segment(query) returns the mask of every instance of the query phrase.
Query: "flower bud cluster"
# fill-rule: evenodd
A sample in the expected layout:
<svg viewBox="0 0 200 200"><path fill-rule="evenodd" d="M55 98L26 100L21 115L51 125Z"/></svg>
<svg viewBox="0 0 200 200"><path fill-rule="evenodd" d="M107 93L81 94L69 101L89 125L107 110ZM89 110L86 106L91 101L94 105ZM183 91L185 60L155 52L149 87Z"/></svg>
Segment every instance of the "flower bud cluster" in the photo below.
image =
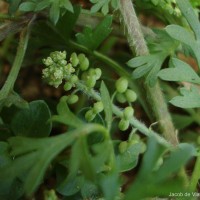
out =
<svg viewBox="0 0 200 200"><path fill-rule="evenodd" d="M85 84L88 89L94 88L95 85L97 80L100 79L102 73L100 68L93 68L89 69L89 61L87 57L83 54L82 53L77 55L76 53L72 53L70 57L69 62L66 61L66 53L64 50L63 52L55 51L50 54L50 56L45 59L43 59L43 62L46 67L42 72L43 73L43 77L48 83L48 84L53 86L57 88L63 81L64 80L65 81L64 88L65 92L70 90L74 87L76 87L76 84L80 81ZM81 79L79 79L78 74L79 71L81 71Z"/></svg>
<svg viewBox="0 0 200 200"><path fill-rule="evenodd" d="M74 70L70 64L67 64L66 57L66 53L64 50L63 52L55 51L50 54L50 56L45 59L43 59L43 62L46 67L42 72L43 73L43 77L48 83L48 84L57 88L62 82L65 77L66 79L66 75L74 72Z"/></svg>

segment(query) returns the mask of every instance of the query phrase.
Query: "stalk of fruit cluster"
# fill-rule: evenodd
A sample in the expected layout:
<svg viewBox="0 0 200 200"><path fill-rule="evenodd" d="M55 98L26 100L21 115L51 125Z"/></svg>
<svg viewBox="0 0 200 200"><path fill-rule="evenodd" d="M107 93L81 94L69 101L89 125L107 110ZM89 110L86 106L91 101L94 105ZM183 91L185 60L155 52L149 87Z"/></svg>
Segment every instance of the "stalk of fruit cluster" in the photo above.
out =
<svg viewBox="0 0 200 200"><path fill-rule="evenodd" d="M145 83L145 79L144 81L143 79L142 84L145 89L147 99L152 109L156 119L159 123L161 131L162 131L165 138L172 144L176 146L178 143L177 135L173 124L164 98L160 87L158 81L154 87L150 87L149 85ZM125 27L127 33L127 37L129 44L130 47L133 52L137 52L135 53L139 56L149 55L149 51L143 36L139 22L137 17L132 3L131 0L120 0L120 11L122 19L122 22Z"/></svg>

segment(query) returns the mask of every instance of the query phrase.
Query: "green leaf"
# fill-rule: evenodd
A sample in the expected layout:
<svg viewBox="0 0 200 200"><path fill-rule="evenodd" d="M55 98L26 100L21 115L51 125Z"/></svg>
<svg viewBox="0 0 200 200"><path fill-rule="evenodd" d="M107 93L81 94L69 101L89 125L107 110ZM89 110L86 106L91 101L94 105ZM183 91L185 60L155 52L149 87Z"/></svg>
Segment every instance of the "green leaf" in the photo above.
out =
<svg viewBox="0 0 200 200"><path fill-rule="evenodd" d="M40 11L50 6L51 5L51 1L49 0L44 0L36 4L35 11Z"/></svg>
<svg viewBox="0 0 200 200"><path fill-rule="evenodd" d="M5 142L0 142L0 169L8 165L11 161L11 159L9 153L9 149L8 149L9 147L7 143Z"/></svg>
<svg viewBox="0 0 200 200"><path fill-rule="evenodd" d="M195 156L197 152L196 151L194 147L190 144L182 143L183 144L179 144L172 152L168 158L164 160L164 163L157 172L156 181L158 181L158 182L169 177L170 177L170 175L176 172L183 166L187 163L189 159ZM178 158L178 163L177 161Z"/></svg>
<svg viewBox="0 0 200 200"><path fill-rule="evenodd" d="M100 193L98 188L94 183L87 181L85 181L84 184L81 189L81 194L83 197L83 199L91 199L95 197L100 197Z"/></svg>
<svg viewBox="0 0 200 200"><path fill-rule="evenodd" d="M74 12L74 10L71 2L69 1L71 0L60 0L60 7L64 7L64 8L72 13Z"/></svg>
<svg viewBox="0 0 200 200"><path fill-rule="evenodd" d="M133 71L132 75L134 79L137 79L145 75L149 72L148 76L147 74L146 82L151 86L155 85L157 79L157 75L166 57L166 54L162 52L161 53L151 54L153 55L143 56L137 57L132 59L127 62L127 65L132 68L138 68Z"/></svg>
<svg viewBox="0 0 200 200"><path fill-rule="evenodd" d="M9 14L13 14L17 11L20 4L22 0L8 0L9 6Z"/></svg>
<svg viewBox="0 0 200 200"><path fill-rule="evenodd" d="M112 23L112 17L110 16L106 16L103 21L99 24L97 26L93 31L92 28L88 27L86 27L83 31L83 33L80 33L76 34L77 40L79 44L83 45L92 50L93 50L97 49L100 45L108 36L111 32L111 27L110 27Z"/></svg>
<svg viewBox="0 0 200 200"><path fill-rule="evenodd" d="M113 148L112 143L107 140L103 141L102 143L98 143L92 146L92 150L94 151L95 155L94 157L93 155L92 162L95 169L95 171L99 172L103 172L105 171L105 167L109 161L111 153L112 153Z"/></svg>
<svg viewBox="0 0 200 200"><path fill-rule="evenodd" d="M104 82L102 82L101 85L100 90L101 96L101 100L103 104L104 108L105 118L105 122L106 120L108 130L110 130L112 123L112 105L109 93L107 88Z"/></svg>
<svg viewBox="0 0 200 200"><path fill-rule="evenodd" d="M197 86L192 86L189 90L185 88L181 88L180 90L180 94L181 92L182 96L178 96L174 97L171 101L170 99L170 103L174 105L175 106L183 108L196 108L200 107L200 93L199 88L195 87Z"/></svg>
<svg viewBox="0 0 200 200"><path fill-rule="evenodd" d="M195 44L195 38L192 32L178 25L170 25L165 28L165 29L170 36L175 39L184 43L185 44L189 45L189 46L193 44L194 42Z"/></svg>
<svg viewBox="0 0 200 200"><path fill-rule="evenodd" d="M22 11L27 12L34 11L36 6L36 4L32 2L25 2L21 4L20 3L19 10Z"/></svg>
<svg viewBox="0 0 200 200"><path fill-rule="evenodd" d="M166 30L167 32L170 36L178 41L182 42L184 44L188 45L191 49L192 50L199 65L200 68L200 40L198 41L197 42L192 34L192 33L185 29L180 26L176 25L170 25L166 27Z"/></svg>
<svg viewBox="0 0 200 200"><path fill-rule="evenodd" d="M141 152L142 148L142 144L140 143L136 143L131 145L126 149L126 151L122 153L119 153L116 157L116 159L119 164L119 170L122 172L128 171L132 169L137 165L138 161L139 155Z"/></svg>
<svg viewBox="0 0 200 200"><path fill-rule="evenodd" d="M189 25L190 25L194 32L196 36L197 40L199 40L200 42L200 26L198 17L195 13L194 10L191 5L189 1L187 0L176 0L177 4L187 21Z"/></svg>
<svg viewBox="0 0 200 200"><path fill-rule="evenodd" d="M104 15L106 15L109 11L109 5L107 4L105 4L103 5L101 10Z"/></svg>
<svg viewBox="0 0 200 200"><path fill-rule="evenodd" d="M66 180L65 180L60 184L59 185L56 190L56 191L65 196L70 196L76 194L82 187L84 183L84 180L83 176L79 175L74 175L76 176L68 176Z"/></svg>
<svg viewBox="0 0 200 200"><path fill-rule="evenodd" d="M109 0L102 0L98 1L100 0L95 1L89 0L93 3L95 3L95 5L93 5L91 9L91 13L95 13L99 11L102 7L102 6L106 4Z"/></svg>
<svg viewBox="0 0 200 200"><path fill-rule="evenodd" d="M84 182L84 177L88 180L94 180L95 175L95 171L93 166L92 163L92 157L89 152L88 149L86 137L85 137L80 136L76 141L72 148L72 151L69 166L69 173L67 177L58 185L57 190L57 191L63 195L68 196L72 195L78 192L81 188ZM79 171L81 171L82 175L79 174Z"/></svg>
<svg viewBox="0 0 200 200"><path fill-rule="evenodd" d="M38 100L30 103L28 109L23 109L16 113L14 117L11 122L11 128L15 135L19 136L36 137L45 137L49 135L51 130L51 126L52 126L50 122L48 122L51 116L50 111L47 105L44 101Z"/></svg>
<svg viewBox="0 0 200 200"><path fill-rule="evenodd" d="M53 158L65 148L71 144L75 137L73 132L69 132L65 134L51 138L39 139L35 139L20 137L14 137L9 139L9 143L11 150L11 156L16 157L9 165L2 169L2 173L0 175L0 180L6 180L8 177L14 179L14 178L23 175L26 171L26 177L24 177L24 186L26 194L32 194L41 182L43 178L44 174L46 170Z"/></svg>
<svg viewBox="0 0 200 200"><path fill-rule="evenodd" d="M167 148L157 142L154 137L150 137L148 140L147 150L143 158L141 168L132 185L131 185L126 193L125 200L135 200L148 198L152 197L163 196L161 197L169 196L170 192L185 192L186 190L184 183L184 181L179 178L174 179L174 177L180 168L184 166L188 161L191 158L196 154L196 150L192 145L188 144L181 144L175 148ZM160 163L158 169L154 168L158 165L159 160L167 156L167 157L161 165ZM167 154L163 156L164 152Z"/></svg>
<svg viewBox="0 0 200 200"><path fill-rule="evenodd" d="M119 182L118 172L115 170L105 175L103 174L101 174L100 179L100 185L101 187L106 200L111 200L115 199L116 196L118 196L120 191Z"/></svg>
<svg viewBox="0 0 200 200"><path fill-rule="evenodd" d="M162 144L158 143L154 137L151 137L148 139L147 150L145 154L142 162L142 166L139 175L140 173L140 176L148 176L152 175L149 173L152 172L157 162L162 155L165 151L167 148Z"/></svg>
<svg viewBox="0 0 200 200"><path fill-rule="evenodd" d="M172 114L172 118L175 126L177 130L183 129L187 127L193 123L194 121L194 119L190 116L186 115Z"/></svg>
<svg viewBox="0 0 200 200"><path fill-rule="evenodd" d="M61 99L58 105L57 104L57 109L58 115L56 115L52 116L51 120L57 122L74 127L78 127L77 128L84 124L84 122L79 119L73 112L71 112L65 100L65 98L61 98Z"/></svg>
<svg viewBox="0 0 200 200"><path fill-rule="evenodd" d="M192 68L191 66L190 66L186 63L178 59L174 58L172 60L172 64L176 67L174 68L169 68L161 70L158 74L158 78L159 76L162 80L171 81L178 81L182 82L183 81L200 84L200 78Z"/></svg>
<svg viewBox="0 0 200 200"><path fill-rule="evenodd" d="M60 14L60 10L59 1L54 1L51 6L50 9L49 16L50 14L50 20L55 24L58 22Z"/></svg>
<svg viewBox="0 0 200 200"><path fill-rule="evenodd" d="M68 42L69 40L73 29L79 16L81 9L81 7L79 6L75 6L74 9L74 13L72 13L68 11L60 18L56 26L57 29L62 36L65 41ZM66 25L67 23L67 27Z"/></svg>

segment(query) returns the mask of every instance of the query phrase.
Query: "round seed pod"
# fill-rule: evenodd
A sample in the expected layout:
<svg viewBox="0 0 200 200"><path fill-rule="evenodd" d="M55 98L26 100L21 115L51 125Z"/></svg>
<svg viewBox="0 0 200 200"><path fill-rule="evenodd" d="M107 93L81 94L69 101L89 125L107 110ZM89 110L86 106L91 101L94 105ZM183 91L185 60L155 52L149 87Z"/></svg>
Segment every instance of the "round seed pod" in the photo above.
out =
<svg viewBox="0 0 200 200"><path fill-rule="evenodd" d="M69 79L70 83L72 83L73 84L78 82L78 76L77 75L73 75L70 77L70 81Z"/></svg>
<svg viewBox="0 0 200 200"><path fill-rule="evenodd" d="M74 95L70 95L67 100L68 105L69 104L73 104L77 102L79 98L78 97L77 95L73 94Z"/></svg>
<svg viewBox="0 0 200 200"><path fill-rule="evenodd" d="M88 76L86 82L86 86L90 88L93 88L95 86L96 82L96 78L94 76L90 77L92 76Z"/></svg>
<svg viewBox="0 0 200 200"><path fill-rule="evenodd" d="M82 61L86 58L85 54L82 53L78 55L79 63L84 62Z"/></svg>
<svg viewBox="0 0 200 200"><path fill-rule="evenodd" d="M118 147L120 153L123 154L125 151L126 153L127 147L128 149L128 145L127 141L124 141L120 143Z"/></svg>
<svg viewBox="0 0 200 200"><path fill-rule="evenodd" d="M137 97L137 94L132 90L128 89L125 93L125 96L128 102L132 102L136 101Z"/></svg>
<svg viewBox="0 0 200 200"><path fill-rule="evenodd" d="M121 119L118 125L119 129L122 131L124 131L128 129L129 125L129 120Z"/></svg>
<svg viewBox="0 0 200 200"><path fill-rule="evenodd" d="M86 71L87 70L89 66L89 62L88 58L85 57L85 59L81 61L80 62L80 68L82 71Z"/></svg>
<svg viewBox="0 0 200 200"><path fill-rule="evenodd" d="M124 118L128 120L133 116L134 110L132 107L129 106L125 108L123 112Z"/></svg>
<svg viewBox="0 0 200 200"><path fill-rule="evenodd" d="M64 90L67 91L71 90L72 86L72 84L68 82L66 82L64 86Z"/></svg>
<svg viewBox="0 0 200 200"><path fill-rule="evenodd" d="M91 121L95 118L96 114L92 111L94 110L88 110L85 115L85 119L90 122Z"/></svg>
<svg viewBox="0 0 200 200"><path fill-rule="evenodd" d="M128 80L124 77L122 77L117 80L115 85L116 87L117 92L122 93L123 93L127 90L128 86Z"/></svg>
<svg viewBox="0 0 200 200"><path fill-rule="evenodd" d="M94 103L93 110L94 113L96 114L102 112L104 108L103 104L100 100L99 102Z"/></svg>
<svg viewBox="0 0 200 200"><path fill-rule="evenodd" d="M100 68L96 68L95 70L95 74L96 80L100 79L100 78L102 74L102 72Z"/></svg>
<svg viewBox="0 0 200 200"><path fill-rule="evenodd" d="M79 60L77 55L74 51L74 53L72 53L70 57L70 61L73 67L75 67L79 64Z"/></svg>
<svg viewBox="0 0 200 200"><path fill-rule="evenodd" d="M125 103L127 101L124 94L122 93L117 93L116 96L117 101L121 103Z"/></svg>

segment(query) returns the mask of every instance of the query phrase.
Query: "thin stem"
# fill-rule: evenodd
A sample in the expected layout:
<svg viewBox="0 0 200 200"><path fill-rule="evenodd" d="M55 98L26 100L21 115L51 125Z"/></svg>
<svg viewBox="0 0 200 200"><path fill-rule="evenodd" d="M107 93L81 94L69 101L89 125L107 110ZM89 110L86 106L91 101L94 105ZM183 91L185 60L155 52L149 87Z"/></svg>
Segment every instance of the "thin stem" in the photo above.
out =
<svg viewBox="0 0 200 200"><path fill-rule="evenodd" d="M168 142L157 133L149 129L142 123L133 116L130 120L130 124L134 127L138 129L141 133L147 136L151 136L156 138L157 140L158 141L164 145L169 147L170 145L170 143ZM94 91L96 90L90 89L88 92L87 86L80 82L78 82L77 84L76 82L76 87L80 90L82 91L90 97L96 100L97 101L101 101L101 97L98 92ZM115 115L120 118L123 116L123 111L119 108L116 105L112 104L112 110Z"/></svg>
<svg viewBox="0 0 200 200"><path fill-rule="evenodd" d="M0 21L10 20L11 21L15 21L19 19L19 17L13 16L6 14L0 14Z"/></svg>
<svg viewBox="0 0 200 200"><path fill-rule="evenodd" d="M16 80L20 69L23 61L27 46L28 43L29 33L26 27L25 29L23 29L20 35L20 39L19 44L17 49L17 53L12 67L10 72L5 83L2 88L0 92L0 100L8 96L9 93L13 90L14 84Z"/></svg>
<svg viewBox="0 0 200 200"><path fill-rule="evenodd" d="M190 190L194 192L196 189L198 182L200 178L200 157L198 154L194 169L191 179L190 184Z"/></svg>
<svg viewBox="0 0 200 200"><path fill-rule="evenodd" d="M97 51L92 51L81 45L73 41L70 41L70 45L74 48L79 50L83 52L91 55L95 57L99 60L106 64L115 70L120 76L124 76L125 77L129 80L129 84L130 88L134 90L137 93L139 101L144 109L149 118L152 120L152 116L150 111L145 100L144 94L139 90L139 86L137 84L131 77L131 73L124 69L120 64L108 57L104 55Z"/></svg>
<svg viewBox="0 0 200 200"><path fill-rule="evenodd" d="M151 108L159 124L164 136L171 144L176 145L178 144L178 141L172 121L164 98L160 87L158 81L154 87L150 87L143 79L142 84L146 91L146 95ZM140 56L149 54L149 50L148 49L142 33L141 28L132 3L131 0L120 0L120 10L122 18L123 23L127 32L127 37L131 50Z"/></svg>

